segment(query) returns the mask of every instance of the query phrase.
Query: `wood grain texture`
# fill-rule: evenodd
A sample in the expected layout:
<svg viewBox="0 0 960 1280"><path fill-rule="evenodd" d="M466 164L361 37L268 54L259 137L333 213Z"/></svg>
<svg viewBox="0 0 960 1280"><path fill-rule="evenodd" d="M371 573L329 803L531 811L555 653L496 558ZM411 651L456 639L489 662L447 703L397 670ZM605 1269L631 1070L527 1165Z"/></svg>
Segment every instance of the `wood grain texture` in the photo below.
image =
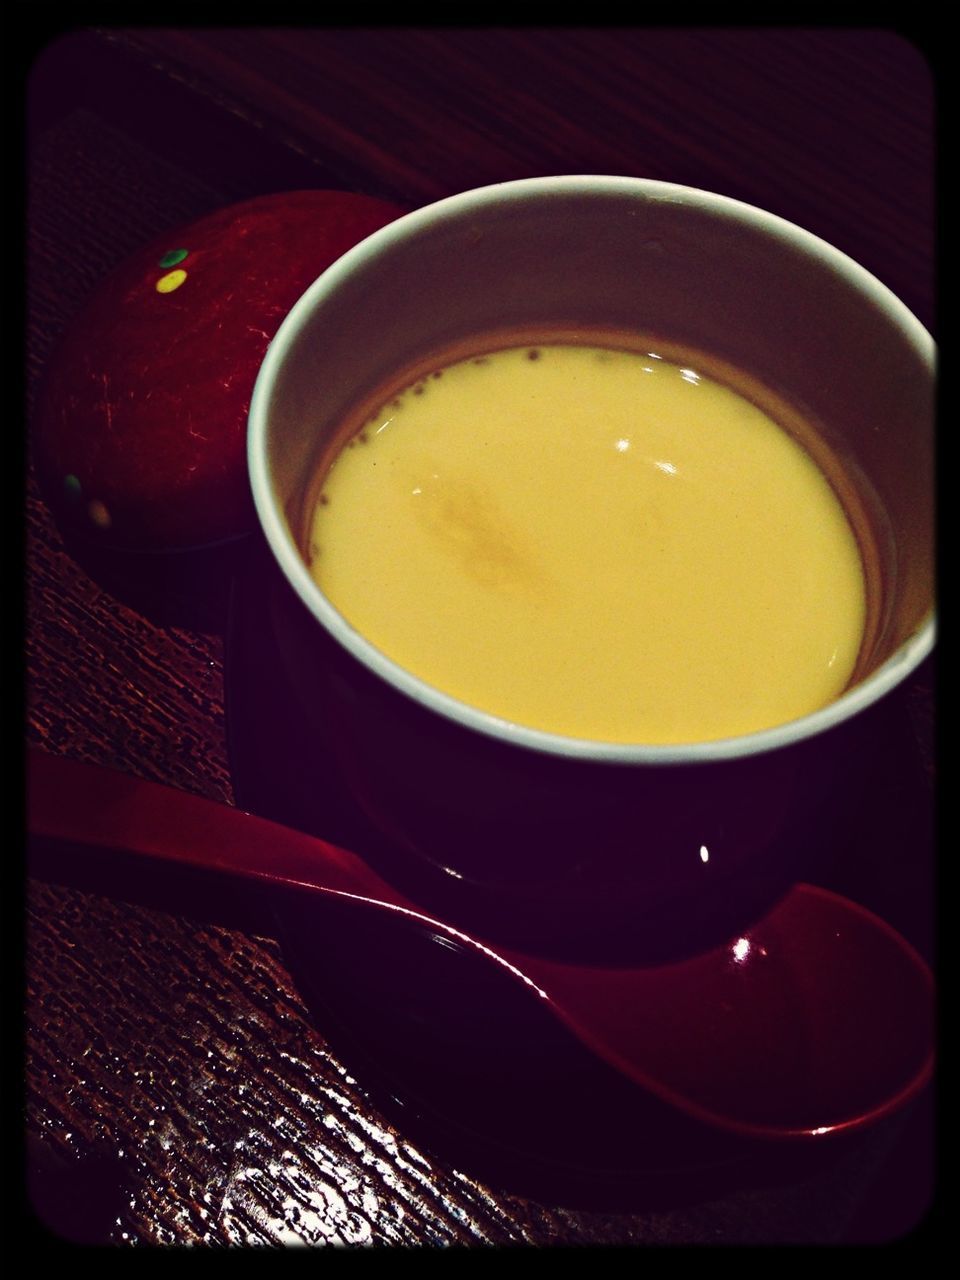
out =
<svg viewBox="0 0 960 1280"><path fill-rule="evenodd" d="M897 34L880 30L636 28L316 30L240 28L113 32L110 38L170 67L196 90L281 137L287 146L336 170L342 181L417 204L487 183L543 174L610 173L644 176L705 187L786 216L852 254L922 314L932 284L933 150L933 84L923 53Z"/></svg>
<svg viewBox="0 0 960 1280"><path fill-rule="evenodd" d="M644 175L705 187L763 206L828 239L877 274L929 325L934 319L932 80L921 53L892 32L850 30L592 29L129 28L72 33L49 47L32 72L28 236L27 391L32 391L61 334L106 272L156 233L248 195L303 186L340 186L413 205L480 184L547 173L600 172ZM755 1185L669 1208L591 1213L510 1195L431 1155L386 1117L307 1012L273 939L223 926L191 911L159 911L38 879L30 884L26 906L26 1102L31 1204L42 1232L125 1245L224 1245L527 1246L838 1241L869 1193L894 1139L887 1136L814 1177L796 1172L782 1187ZM112 559L65 541L32 481L27 490L27 737L49 750L117 767L229 803L233 796L224 725L224 630L231 558L189 564ZM930 746L930 670L916 702L918 735Z"/></svg>

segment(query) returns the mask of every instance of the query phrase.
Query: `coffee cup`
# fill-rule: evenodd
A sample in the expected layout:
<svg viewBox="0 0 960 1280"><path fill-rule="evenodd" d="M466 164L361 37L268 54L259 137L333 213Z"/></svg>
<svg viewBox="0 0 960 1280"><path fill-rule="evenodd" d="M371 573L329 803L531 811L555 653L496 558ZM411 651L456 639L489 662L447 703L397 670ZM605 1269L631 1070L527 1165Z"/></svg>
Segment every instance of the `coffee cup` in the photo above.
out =
<svg viewBox="0 0 960 1280"><path fill-rule="evenodd" d="M572 176L511 182L456 195L402 217L347 252L310 287L283 322L263 361L250 408L247 459L257 514L277 573L268 615L280 661L337 762L345 785L379 839L396 854L395 875L417 877L421 897L491 936L560 953L660 953L679 939L724 934L763 909L802 868L812 823L829 823L828 800L843 791L857 725L931 653L934 637L933 419L934 345L923 327L879 281L830 245L773 215L712 193L635 178ZM818 429L810 451L844 494L863 557L867 622L847 683L824 705L753 731L675 741L614 740L550 731L463 699L396 661L346 618L310 573L307 526L319 476L359 410L425 358L488 334L600 333L660 334L671 349L695 351L768 387Z"/></svg>

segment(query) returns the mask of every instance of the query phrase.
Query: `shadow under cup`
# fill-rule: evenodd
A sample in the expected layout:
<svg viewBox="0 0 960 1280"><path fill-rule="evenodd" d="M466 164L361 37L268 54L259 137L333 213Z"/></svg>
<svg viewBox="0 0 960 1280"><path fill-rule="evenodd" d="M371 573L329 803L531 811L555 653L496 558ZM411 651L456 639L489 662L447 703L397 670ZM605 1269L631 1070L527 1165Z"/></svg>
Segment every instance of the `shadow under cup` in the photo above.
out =
<svg viewBox="0 0 960 1280"><path fill-rule="evenodd" d="M644 179L538 178L465 193L401 218L346 254L311 287L287 318L266 355L250 409L249 459L254 498L282 583L269 611L282 663L335 757L355 801L397 857L391 874L422 903L493 938L562 953L649 953L722 940L765 909L796 877L858 755L851 742L859 715L909 674L933 646L933 342L917 320L875 279L828 245L780 219L722 197ZM791 724L734 739L677 746L622 745L571 740L505 723L433 690L389 661L346 623L313 583L298 545L317 464L355 405L424 354L491 330L604 327L660 336L674 346L703 352L764 384L818 427L841 472L833 478L861 542L869 596L867 632L851 685L836 703Z"/></svg>

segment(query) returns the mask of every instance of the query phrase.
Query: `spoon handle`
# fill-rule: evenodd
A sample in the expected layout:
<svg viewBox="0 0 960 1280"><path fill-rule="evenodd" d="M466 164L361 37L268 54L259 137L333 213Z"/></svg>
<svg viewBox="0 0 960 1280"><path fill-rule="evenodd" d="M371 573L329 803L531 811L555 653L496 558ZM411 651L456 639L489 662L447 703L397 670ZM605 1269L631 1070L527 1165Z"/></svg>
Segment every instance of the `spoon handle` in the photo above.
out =
<svg viewBox="0 0 960 1280"><path fill-rule="evenodd" d="M97 765L57 756L33 748L28 752L27 828L32 840L49 841L90 852L119 854L121 864L132 854L147 867L164 866L231 876L271 889L298 889L353 899L412 918L487 956L513 977L546 996L514 962L514 953L501 947L495 951L452 925L428 915L383 879L357 855L321 839L218 802ZM537 961L523 956L524 970L536 967Z"/></svg>
<svg viewBox="0 0 960 1280"><path fill-rule="evenodd" d="M57 756L32 748L27 757L27 828L31 836L75 846L126 853L189 868L231 875L269 887L291 886L367 899L420 914L406 899L357 856L323 840L214 801L96 765Z"/></svg>
<svg viewBox="0 0 960 1280"><path fill-rule="evenodd" d="M691 1116L744 1136L815 1137L869 1122L905 1103L932 1074L932 975L920 956L892 928L858 905L813 886L797 885L761 922L724 946L665 966L619 969L579 966L490 945L422 912L355 855L319 839L213 801L113 771L32 750L28 757L28 830L33 838L121 856L139 855L138 869L155 865L237 876L262 887L300 889L349 898L411 917L483 955L531 989L588 1048L644 1088Z"/></svg>

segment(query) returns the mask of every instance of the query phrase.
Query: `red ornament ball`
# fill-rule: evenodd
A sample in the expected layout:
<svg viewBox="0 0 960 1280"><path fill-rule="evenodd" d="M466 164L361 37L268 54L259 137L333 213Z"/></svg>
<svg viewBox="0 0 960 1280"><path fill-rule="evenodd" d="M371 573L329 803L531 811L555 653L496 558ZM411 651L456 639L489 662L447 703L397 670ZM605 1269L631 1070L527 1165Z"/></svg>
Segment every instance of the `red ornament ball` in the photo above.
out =
<svg viewBox="0 0 960 1280"><path fill-rule="evenodd" d="M263 196L229 207L161 236L122 264L104 282L66 334L47 371L38 406L36 440L39 470L50 497L91 536L107 545L130 550L176 550L225 542L251 530L255 521L246 468L247 416L254 383L267 346L287 313L310 284L351 246L407 211L372 197L336 191L300 191Z"/></svg>

